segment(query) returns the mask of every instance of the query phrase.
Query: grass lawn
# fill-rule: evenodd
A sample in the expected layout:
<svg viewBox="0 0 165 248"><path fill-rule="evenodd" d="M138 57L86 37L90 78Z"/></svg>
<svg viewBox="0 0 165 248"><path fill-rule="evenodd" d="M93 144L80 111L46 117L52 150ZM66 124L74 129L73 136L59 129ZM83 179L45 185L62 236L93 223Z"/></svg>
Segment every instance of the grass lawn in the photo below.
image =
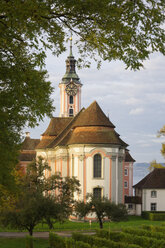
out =
<svg viewBox="0 0 165 248"><path fill-rule="evenodd" d="M23 238L0 238L0 248L25 248L26 246L25 239ZM48 248L49 246L48 240L44 239L37 239L37 237L34 241L34 248Z"/></svg>
<svg viewBox="0 0 165 248"><path fill-rule="evenodd" d="M105 222L104 224L104 228L107 229L115 230L119 230L123 227L138 227L144 224L153 225L160 225L165 222L161 221L151 221L142 219L140 216L129 216L129 217L128 221L120 222L116 223L114 222L108 223L110 222ZM96 222L92 222L90 228L89 222L77 222L67 221L61 224L59 223L56 223L55 222L53 231L59 231L72 230L70 231L77 230L86 230L95 229L99 228L99 224ZM47 224L43 224L41 223L35 227L34 231L49 231ZM15 232L19 230L16 230L8 229L6 228L0 227L0 232L8 231L12 231Z"/></svg>
<svg viewBox="0 0 165 248"><path fill-rule="evenodd" d="M153 221L145 220L140 217L136 216L130 216L128 221L115 223L114 222L110 223L104 223L104 228L106 229L115 230L119 230L123 227L132 227L136 228L144 224L151 225L160 225L165 222L161 221ZM58 223L57 222L54 226L54 231L74 231L79 230L77 231L83 230L87 230L99 228L99 224L98 223L92 222L91 226L90 228L89 222L75 222L67 221L62 224ZM25 248L25 238L0 238L0 248ZM49 245L48 240L44 239L39 239L35 238L34 244L34 248L49 248ZM39 224L35 229L34 231L49 231L48 225L44 224ZM14 231L16 232L18 230L5 229L1 227L0 228L0 232L5 231Z"/></svg>
<svg viewBox="0 0 165 248"><path fill-rule="evenodd" d="M104 224L104 228L107 229L115 230L119 230L123 227L138 227L144 224L151 225L160 225L163 223L165 223L164 221L153 221L145 220L139 216L129 216L129 217L128 221L120 222L110 222L112 223L106 222ZM92 222L90 227L89 222L77 222L67 221L61 224L59 223L55 223L54 226L54 231L74 230L86 230L95 229L99 228L99 224L96 222ZM40 224L36 226L35 231L49 231L48 226L45 224Z"/></svg>

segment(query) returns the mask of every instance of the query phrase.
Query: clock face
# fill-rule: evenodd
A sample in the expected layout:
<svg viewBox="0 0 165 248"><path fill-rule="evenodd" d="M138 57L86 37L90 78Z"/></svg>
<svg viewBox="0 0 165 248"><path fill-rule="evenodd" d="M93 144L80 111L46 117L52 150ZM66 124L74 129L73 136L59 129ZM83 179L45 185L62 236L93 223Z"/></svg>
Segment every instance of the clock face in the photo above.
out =
<svg viewBox="0 0 165 248"><path fill-rule="evenodd" d="M70 95L75 96L77 93L77 87L74 83L70 83L66 86L66 90L65 88L67 94Z"/></svg>

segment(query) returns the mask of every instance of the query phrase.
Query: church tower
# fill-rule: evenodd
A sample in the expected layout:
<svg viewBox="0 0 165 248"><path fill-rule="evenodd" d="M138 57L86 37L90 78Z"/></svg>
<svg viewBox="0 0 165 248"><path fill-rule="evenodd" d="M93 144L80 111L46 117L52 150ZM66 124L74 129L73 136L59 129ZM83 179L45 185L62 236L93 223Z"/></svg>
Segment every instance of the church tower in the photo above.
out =
<svg viewBox="0 0 165 248"><path fill-rule="evenodd" d="M82 85L78 76L76 73L76 69L75 67L76 61L72 53L72 36L70 39L70 53L66 60L66 72L61 81L59 85L60 91L60 117L69 117L74 116L80 111L81 107L81 89Z"/></svg>

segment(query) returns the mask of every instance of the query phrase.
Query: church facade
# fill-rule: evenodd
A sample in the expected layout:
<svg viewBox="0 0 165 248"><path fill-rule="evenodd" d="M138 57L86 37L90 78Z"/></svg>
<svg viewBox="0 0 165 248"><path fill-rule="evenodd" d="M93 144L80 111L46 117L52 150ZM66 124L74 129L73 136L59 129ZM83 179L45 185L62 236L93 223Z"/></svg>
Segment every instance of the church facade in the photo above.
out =
<svg viewBox="0 0 165 248"><path fill-rule="evenodd" d="M79 180L81 185L81 193L75 196L77 199L86 201L86 197L87 193L91 193L96 197L104 196L117 204L120 203L124 203L124 199L125 195L132 196L133 176L133 166L134 160L127 149L127 144L121 139L119 134L115 130L115 126L104 113L96 101L95 101L87 108L81 108L81 93L82 85L75 69L76 61L72 53L72 42L71 40L70 49L70 53L66 61L66 72L59 85L60 91L60 116L51 118L48 127L42 135L40 140L36 140L33 143L29 135L25 138L23 148L21 152L22 156L20 163L25 166L29 161L23 161L26 153L35 153L35 156L41 156L46 160L51 168L51 172L45 172L47 176L58 172L62 177L73 176ZM30 152L30 144L27 149L28 142L37 144Z"/></svg>

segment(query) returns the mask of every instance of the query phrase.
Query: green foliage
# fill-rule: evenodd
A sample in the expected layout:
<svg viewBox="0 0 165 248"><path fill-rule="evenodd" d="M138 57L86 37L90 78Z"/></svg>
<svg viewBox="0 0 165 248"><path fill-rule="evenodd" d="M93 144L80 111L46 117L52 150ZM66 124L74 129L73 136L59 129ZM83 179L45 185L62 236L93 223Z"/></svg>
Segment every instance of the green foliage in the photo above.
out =
<svg viewBox="0 0 165 248"><path fill-rule="evenodd" d="M129 244L133 244L137 245L141 247L147 248L153 247L154 248L160 247L164 247L165 245L165 241L163 240L158 240L154 238L144 237L146 236L139 236L135 234L137 233L133 233L117 232L110 232L103 230L99 230L101 231L97 231L97 235L100 237L104 237L108 238L108 234L109 236L109 238L115 242L121 242Z"/></svg>
<svg viewBox="0 0 165 248"><path fill-rule="evenodd" d="M2 238L1 236L0 241L0 247L3 248L23 248L27 247L25 245L25 238ZM48 248L49 246L48 241L47 239L35 238L33 244L34 242L34 248Z"/></svg>
<svg viewBox="0 0 165 248"><path fill-rule="evenodd" d="M33 248L33 237L31 236L26 236L26 248Z"/></svg>
<svg viewBox="0 0 165 248"><path fill-rule="evenodd" d="M158 137L165 136L165 124L160 130L158 133ZM162 143L162 147L161 152L162 155L165 159L165 143Z"/></svg>
<svg viewBox="0 0 165 248"><path fill-rule="evenodd" d="M111 240L105 239L107 238L102 238L94 236L85 235L78 233L73 233L72 235L73 239L77 240L78 241L84 241L82 242L90 244L93 247L95 245L99 247L103 247L120 248L140 248L140 246L126 244L121 242L118 239L117 242L115 242Z"/></svg>
<svg viewBox="0 0 165 248"><path fill-rule="evenodd" d="M65 238L65 242L66 248L72 248L76 247L81 248L92 248L90 247L92 246L87 243L85 243L81 241L75 241L74 239L70 238L66 239ZM95 246L91 247L94 248L98 248Z"/></svg>
<svg viewBox="0 0 165 248"><path fill-rule="evenodd" d="M163 232L161 233L165 234L165 227L161 226L146 225L142 225L143 229L144 229L154 232Z"/></svg>
<svg viewBox="0 0 165 248"><path fill-rule="evenodd" d="M164 221L165 219L165 212L151 212L145 211L143 212L142 213L142 217L149 220L154 221Z"/></svg>
<svg viewBox="0 0 165 248"><path fill-rule="evenodd" d="M163 164L157 163L156 160L153 160L150 164L149 168L147 168L151 171L155 168L165 168L165 165ZM165 124L159 131L157 137L160 137L165 136ZM161 152L162 155L165 159L165 143L162 143L162 147Z"/></svg>
<svg viewBox="0 0 165 248"><path fill-rule="evenodd" d="M60 238L57 234L53 233L50 233L49 236L49 243L51 248L65 248L66 247L65 244L65 239L61 237Z"/></svg>
<svg viewBox="0 0 165 248"><path fill-rule="evenodd" d="M79 190L79 182L74 178L67 178L63 179L59 176L53 175L46 179L44 172L46 170L50 170L50 168L46 162L43 162L43 160L40 156L37 161L33 161L27 168L27 173L22 177L22 181L20 185L20 192L16 200L15 205L13 208L1 211L1 220L4 226L11 225L11 227L19 229L27 229L32 236L34 227L43 220L45 219L51 228L53 225L53 220L63 221L69 216L72 211L73 195L74 192ZM55 195L54 190L58 190L58 194Z"/></svg>
<svg viewBox="0 0 165 248"><path fill-rule="evenodd" d="M149 168L148 166L149 171L151 171L155 168L165 168L165 166L164 166L161 164L156 162L156 160L153 160L150 164Z"/></svg>
<svg viewBox="0 0 165 248"><path fill-rule="evenodd" d="M117 221L126 220L127 218L127 212L126 208L123 204L119 204L117 205L114 203L105 198L96 198L91 194L90 193L87 197L87 202L81 201L76 202L75 207L75 211L76 215L80 217L80 218L84 217L88 214L90 213L94 213L95 214L100 226L100 228L103 228L103 224L104 218L107 218L111 220L112 221Z"/></svg>
<svg viewBox="0 0 165 248"><path fill-rule="evenodd" d="M128 228L122 228L122 231L126 233L128 233L134 235L149 237L159 239L157 240L161 239L165 239L164 234L160 232L158 232L148 231L140 228L139 230L139 228L137 229L129 227L130 228L126 227Z"/></svg>
<svg viewBox="0 0 165 248"><path fill-rule="evenodd" d="M84 241L77 241L71 238L64 238L60 237L54 233L50 233L49 236L49 243L51 248L76 248L74 247L83 248L88 248L92 247L87 243L82 242ZM98 248L96 246L92 246L94 248Z"/></svg>

